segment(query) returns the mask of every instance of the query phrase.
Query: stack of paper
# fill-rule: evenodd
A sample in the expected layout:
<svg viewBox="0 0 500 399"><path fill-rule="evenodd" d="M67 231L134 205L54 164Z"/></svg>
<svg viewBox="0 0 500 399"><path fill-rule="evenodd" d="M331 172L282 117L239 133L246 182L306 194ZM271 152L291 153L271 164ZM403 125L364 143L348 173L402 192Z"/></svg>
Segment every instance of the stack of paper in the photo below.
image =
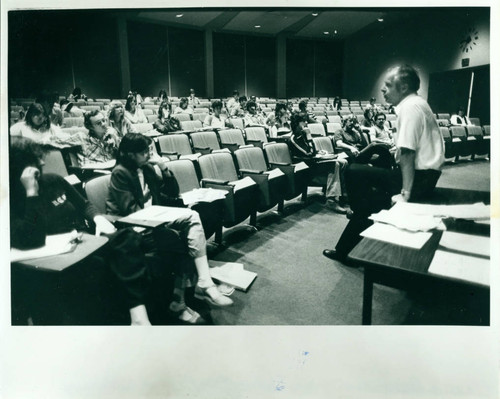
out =
<svg viewBox="0 0 500 399"><path fill-rule="evenodd" d="M436 205L412 203L398 202L390 209L401 213L417 215L424 215L438 217L446 217L475 220L490 219L490 206L483 203L452 205Z"/></svg>
<svg viewBox="0 0 500 399"><path fill-rule="evenodd" d="M211 277L221 282L229 285L246 292L257 276L257 273L245 270L243 264L239 263L218 261L209 260L210 270Z"/></svg>
<svg viewBox="0 0 500 399"><path fill-rule="evenodd" d="M442 227L442 223L441 218L428 215L419 215L402 213L396 209L392 209L390 210L381 210L379 213L370 215L370 219L376 222L384 223L392 225L401 229L412 231L428 231L433 229Z"/></svg>
<svg viewBox="0 0 500 399"><path fill-rule="evenodd" d="M432 235L432 233L424 232L413 232L401 230L394 226L387 224L379 223L375 223L367 229L363 231L360 235L364 237L390 243L397 245L417 249L421 249Z"/></svg>
<svg viewBox="0 0 500 399"><path fill-rule="evenodd" d="M210 188L201 188L195 189L184 193L180 195L185 205L188 205L200 202L212 202L221 199L225 198L227 194L227 190L222 190Z"/></svg>
<svg viewBox="0 0 500 399"><path fill-rule="evenodd" d="M428 271L430 273L455 278L480 284L489 286L489 276L490 260L488 259L458 254L452 252L437 250Z"/></svg>

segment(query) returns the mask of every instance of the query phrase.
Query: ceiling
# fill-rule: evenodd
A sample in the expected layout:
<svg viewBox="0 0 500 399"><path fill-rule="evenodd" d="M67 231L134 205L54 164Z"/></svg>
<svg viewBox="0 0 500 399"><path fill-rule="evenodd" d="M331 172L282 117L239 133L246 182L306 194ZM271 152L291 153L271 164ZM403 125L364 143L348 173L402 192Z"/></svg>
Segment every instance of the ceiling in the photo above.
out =
<svg viewBox="0 0 500 399"><path fill-rule="evenodd" d="M274 36L282 34L299 38L340 40L345 39L361 30L373 28L399 20L415 13L415 9L334 9L308 10L302 9L256 9L252 10L232 9L219 10L215 9L159 9L137 10L131 13L130 17L134 19L196 29L210 29L217 32L238 33ZM384 22L379 22L378 18L383 18Z"/></svg>

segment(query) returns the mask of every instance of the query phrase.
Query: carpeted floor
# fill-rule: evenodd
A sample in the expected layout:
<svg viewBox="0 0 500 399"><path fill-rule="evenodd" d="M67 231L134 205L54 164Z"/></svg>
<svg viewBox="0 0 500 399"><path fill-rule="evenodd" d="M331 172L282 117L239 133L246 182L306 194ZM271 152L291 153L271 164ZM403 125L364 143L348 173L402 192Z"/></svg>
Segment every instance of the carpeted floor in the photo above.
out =
<svg viewBox="0 0 500 399"><path fill-rule="evenodd" d="M363 282L363 270L347 267L322 256L323 248L333 248L347 222L345 216L336 214L324 208L320 193L315 189L310 191L308 203L304 206L297 200L289 201L285 208L286 217L281 217L272 211L258 216L259 232L252 232L244 226L239 226L224 232L224 238L229 246L213 255L213 259L243 263L246 269L257 273L258 277L247 292L236 291L232 296L235 302L233 308L202 310L205 317L214 325L361 325L361 313ZM454 300L452 307L448 301L428 300L426 295L411 294L375 284L373 302L373 324L444 324L468 324L463 318L464 306ZM490 177L489 162L478 160L473 162L465 162L445 166L438 185L442 188L454 188L466 191L474 190L488 192Z"/></svg>

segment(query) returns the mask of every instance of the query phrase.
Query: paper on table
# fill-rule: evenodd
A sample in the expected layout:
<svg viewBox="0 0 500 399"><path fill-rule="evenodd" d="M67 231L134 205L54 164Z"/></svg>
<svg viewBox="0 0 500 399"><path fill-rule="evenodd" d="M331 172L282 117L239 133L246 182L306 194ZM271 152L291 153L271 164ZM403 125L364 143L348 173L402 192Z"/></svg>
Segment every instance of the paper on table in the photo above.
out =
<svg viewBox="0 0 500 399"><path fill-rule="evenodd" d="M203 202L212 202L221 199L225 198L227 194L227 190L222 190L210 188L198 188L200 189L195 189L188 192L181 194L181 197L185 205L189 205L194 203Z"/></svg>
<svg viewBox="0 0 500 399"><path fill-rule="evenodd" d="M452 252L437 250L427 272L435 274L459 279L477 283L489 286L489 276L490 260L476 257L457 254Z"/></svg>
<svg viewBox="0 0 500 399"><path fill-rule="evenodd" d="M442 235L439 245L452 250L490 257L490 237L486 237L446 231Z"/></svg>
<svg viewBox="0 0 500 399"><path fill-rule="evenodd" d="M169 207L154 205L152 205L129 215L126 219L131 219L152 221L167 222L175 220L177 217L190 214L192 212L189 208Z"/></svg>
<svg viewBox="0 0 500 399"><path fill-rule="evenodd" d="M429 215L418 215L403 213L393 209L388 210L382 210L376 214L372 214L369 218L374 221L389 224L404 230L417 231L429 231L429 230L441 227L441 218L437 218Z"/></svg>
<svg viewBox="0 0 500 399"><path fill-rule="evenodd" d="M116 160L110 160L110 161L95 163L88 163L81 166L82 169L111 169L115 166L116 162Z"/></svg>
<svg viewBox="0 0 500 399"><path fill-rule="evenodd" d="M367 229L363 231L360 235L364 237L390 243L397 245L417 249L421 249L431 236L433 233L423 232L415 232L405 231L391 225L380 223L375 223Z"/></svg>
<svg viewBox="0 0 500 399"><path fill-rule="evenodd" d="M437 205L413 203L402 202L398 202L391 208L398 212L403 212L407 214L424 215L432 216L449 217L465 219L490 219L490 206L483 203L452 205Z"/></svg>
<svg viewBox="0 0 500 399"><path fill-rule="evenodd" d="M22 250L15 248L11 248L10 252L11 262L14 262L44 257L57 255L73 251L77 244L72 242L76 237L75 232L71 232L62 234L46 236L46 241L45 246L39 248L28 250Z"/></svg>
<svg viewBox="0 0 500 399"><path fill-rule="evenodd" d="M245 270L243 264L239 263L218 261L209 260L210 270L211 277L219 281L235 287L235 288L246 291L257 276L257 273Z"/></svg>

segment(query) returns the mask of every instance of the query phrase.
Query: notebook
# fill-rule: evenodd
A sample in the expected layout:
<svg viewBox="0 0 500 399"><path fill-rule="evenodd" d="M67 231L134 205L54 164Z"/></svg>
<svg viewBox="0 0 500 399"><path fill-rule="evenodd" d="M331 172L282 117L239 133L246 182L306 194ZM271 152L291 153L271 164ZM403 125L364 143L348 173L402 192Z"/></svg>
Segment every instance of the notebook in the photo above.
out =
<svg viewBox="0 0 500 399"><path fill-rule="evenodd" d="M246 292L257 276L257 273L245 270L243 264L239 263L209 260L210 272L212 278L221 282L234 287L239 290Z"/></svg>

